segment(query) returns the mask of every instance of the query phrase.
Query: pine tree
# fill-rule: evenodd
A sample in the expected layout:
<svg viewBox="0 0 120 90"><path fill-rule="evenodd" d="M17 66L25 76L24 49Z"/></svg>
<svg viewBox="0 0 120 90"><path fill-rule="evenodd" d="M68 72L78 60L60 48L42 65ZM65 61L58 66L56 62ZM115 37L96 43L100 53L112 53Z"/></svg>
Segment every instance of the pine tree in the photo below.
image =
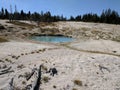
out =
<svg viewBox="0 0 120 90"><path fill-rule="evenodd" d="M5 9L5 19L9 19L9 11L8 13L7 9Z"/></svg>
<svg viewBox="0 0 120 90"><path fill-rule="evenodd" d="M5 16L4 9L5 8L2 8L1 11L1 18L4 19L4 14Z"/></svg>

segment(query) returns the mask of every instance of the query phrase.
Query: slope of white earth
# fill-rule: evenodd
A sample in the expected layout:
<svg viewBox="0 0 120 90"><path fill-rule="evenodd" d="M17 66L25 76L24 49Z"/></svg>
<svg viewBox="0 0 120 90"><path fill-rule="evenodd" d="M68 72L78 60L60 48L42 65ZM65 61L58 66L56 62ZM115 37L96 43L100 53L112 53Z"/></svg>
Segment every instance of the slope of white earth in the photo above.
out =
<svg viewBox="0 0 120 90"><path fill-rule="evenodd" d="M119 42L111 41L109 41L115 39L113 40L119 41L120 33L120 25L113 25L96 23L74 22L57 22L53 23L56 25L45 25L47 29L52 28L57 28L64 35L70 33L70 35L74 35L80 37L83 35L83 38L78 38L79 39L74 42L62 44L58 44L40 43L31 41L29 42L20 38L19 36L24 34L32 33L36 33L40 31L40 28L35 28L31 30L30 31L27 27L26 29L20 28L21 26L14 25L9 23L6 23L7 20L0 20L0 24L4 25L6 29L2 31L1 31L0 35L8 38L9 40L12 37L15 41L12 41L4 43L0 43L0 85L0 89L5 90L10 90L10 83L13 77L13 82L12 86L14 86L15 90L25 90L26 86L33 84L36 80L36 73L28 80L25 79L29 76L33 69L38 69L41 64L43 65L42 72L40 88L42 88L39 90L120 90L120 44ZM50 73L45 73L51 68L56 68L58 72L58 74L54 76L51 76ZM6 72L5 69L9 69L7 73L1 74L1 73ZM102 34L102 37L108 37L106 38L100 38L101 36ZM26 21L24 22L28 23L30 22ZM24 38L28 36L24 35ZM20 42L16 41L16 40L16 36L18 41ZM95 36L96 37L95 40L93 40ZM100 40L102 39L108 39L106 40ZM9 32L11 34L8 34L8 30ZM87 37L87 39L83 39L86 37ZM6 35L7 33L8 37ZM10 27L10 32L9 30Z"/></svg>
<svg viewBox="0 0 120 90"><path fill-rule="evenodd" d="M98 45L99 45L101 41L93 41L94 46L91 44L91 47L89 47L89 43L92 41L84 42L86 43L81 42L76 44L72 44L74 45L69 48L69 47L49 45L31 43L19 42L13 42L1 43L0 46L0 50L2 51L0 54L0 59L5 62L0 62L0 65L7 65L7 67L12 66L12 70L14 70L14 72L9 73L1 75L0 76L0 88L4 90L9 90L9 83L11 80L11 78L14 78L13 83L16 88L24 88L31 83L35 81L35 74L30 80L26 81L25 74L31 72L34 67L38 68L40 64L43 64L45 68L49 69L54 67L58 70L58 74L54 76L54 77L42 70L42 83L40 87L43 90L75 90L73 89L82 90L119 90L120 88L120 58L119 56L96 53L80 51L79 49L81 48L84 50L88 49L89 50L99 50L104 53L104 45L101 50ZM114 43L115 47L119 49L119 43ZM76 80L82 83L78 85L73 82ZM19 58L12 58L11 55L20 56ZM46 77L50 79L46 82L43 78ZM112 44L112 42L108 40L108 45ZM111 45L113 50L115 48ZM78 48L78 50L74 49L74 48ZM20 54L24 53L24 55ZM72 49L71 47L75 47L73 48ZM40 52L37 51L41 50L40 51Z"/></svg>
<svg viewBox="0 0 120 90"><path fill-rule="evenodd" d="M100 53L98 52L100 52L104 54L104 53L108 54L106 53L110 54L109 53L111 54L120 55L120 43L118 42L107 40L91 40L87 41L82 41L73 43L70 45L69 46L75 49L86 51L91 51Z"/></svg>

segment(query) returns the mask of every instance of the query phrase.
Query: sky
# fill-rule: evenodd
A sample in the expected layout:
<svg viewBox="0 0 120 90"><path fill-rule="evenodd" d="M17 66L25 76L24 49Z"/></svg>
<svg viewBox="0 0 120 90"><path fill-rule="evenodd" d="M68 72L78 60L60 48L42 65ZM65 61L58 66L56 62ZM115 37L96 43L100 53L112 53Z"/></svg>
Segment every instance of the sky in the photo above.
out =
<svg viewBox="0 0 120 90"><path fill-rule="evenodd" d="M41 11L46 12L46 11L50 11L52 15L65 15L63 16L68 17L72 15L73 16L82 15L88 13L97 13L99 15L101 14L103 10L109 9L109 8L116 11L120 14L120 0L0 0L0 8L8 8L6 9L10 10L10 5L12 5L13 12L14 10L15 4L17 7L18 12L19 11L23 9L25 12L32 11L30 12L35 12L35 11L40 13Z"/></svg>

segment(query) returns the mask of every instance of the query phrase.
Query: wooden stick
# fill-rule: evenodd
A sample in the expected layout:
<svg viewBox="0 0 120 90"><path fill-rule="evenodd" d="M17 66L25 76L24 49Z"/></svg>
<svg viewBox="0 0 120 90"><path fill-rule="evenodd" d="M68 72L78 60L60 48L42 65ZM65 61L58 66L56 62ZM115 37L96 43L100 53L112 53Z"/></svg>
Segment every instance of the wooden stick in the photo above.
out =
<svg viewBox="0 0 120 90"><path fill-rule="evenodd" d="M0 71L0 72L4 72L9 71L12 67L11 66L6 69Z"/></svg>
<svg viewBox="0 0 120 90"><path fill-rule="evenodd" d="M10 72L10 70L12 67L11 66L6 69L0 71L0 75L6 74L7 73L14 72L12 69Z"/></svg>
<svg viewBox="0 0 120 90"><path fill-rule="evenodd" d="M0 71L0 75L6 74L9 73L14 72L12 69L11 71L1 72Z"/></svg>
<svg viewBox="0 0 120 90"><path fill-rule="evenodd" d="M41 69L42 65L39 66L38 74L38 78L37 79L34 87L33 90L39 90L41 78Z"/></svg>
<svg viewBox="0 0 120 90"><path fill-rule="evenodd" d="M26 78L27 82L34 74L36 69L35 67L32 71L32 73Z"/></svg>
<svg viewBox="0 0 120 90"><path fill-rule="evenodd" d="M104 69L108 71L109 72L111 71L106 67L99 65L99 67L102 73L104 73L103 70Z"/></svg>

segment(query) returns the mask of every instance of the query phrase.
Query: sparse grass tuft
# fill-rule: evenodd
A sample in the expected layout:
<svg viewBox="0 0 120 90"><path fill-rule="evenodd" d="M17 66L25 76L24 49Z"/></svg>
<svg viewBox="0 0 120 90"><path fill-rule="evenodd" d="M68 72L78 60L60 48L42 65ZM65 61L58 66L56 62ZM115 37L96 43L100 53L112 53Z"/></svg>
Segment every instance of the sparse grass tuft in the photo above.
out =
<svg viewBox="0 0 120 90"><path fill-rule="evenodd" d="M2 30L6 28L4 26L0 24L0 30Z"/></svg>
<svg viewBox="0 0 120 90"><path fill-rule="evenodd" d="M22 63L21 65L19 65L16 67L21 69L25 67Z"/></svg>
<svg viewBox="0 0 120 90"><path fill-rule="evenodd" d="M75 88L74 88L71 90L79 90Z"/></svg>
<svg viewBox="0 0 120 90"><path fill-rule="evenodd" d="M39 51L36 51L36 53L39 53Z"/></svg>
<svg viewBox="0 0 120 90"><path fill-rule="evenodd" d="M27 90L24 88L14 86L13 89L14 90Z"/></svg>
<svg viewBox="0 0 120 90"><path fill-rule="evenodd" d="M24 75L25 79L26 78L30 76L30 72L25 72Z"/></svg>
<svg viewBox="0 0 120 90"><path fill-rule="evenodd" d="M78 80L74 80L74 84L80 86L82 86L82 81Z"/></svg>
<svg viewBox="0 0 120 90"><path fill-rule="evenodd" d="M25 55L28 55L28 53L25 53Z"/></svg>
<svg viewBox="0 0 120 90"><path fill-rule="evenodd" d="M91 33L96 35L102 32L97 30L92 30Z"/></svg>
<svg viewBox="0 0 120 90"><path fill-rule="evenodd" d="M25 85L27 83L24 81L22 81L22 84Z"/></svg>
<svg viewBox="0 0 120 90"><path fill-rule="evenodd" d="M53 87L53 88L57 88L54 84Z"/></svg>
<svg viewBox="0 0 120 90"><path fill-rule="evenodd" d="M25 54L21 53L22 56Z"/></svg>
<svg viewBox="0 0 120 90"><path fill-rule="evenodd" d="M89 30L89 28L83 27L82 26L81 30L85 31Z"/></svg>
<svg viewBox="0 0 120 90"><path fill-rule="evenodd" d="M46 76L45 77L44 75L43 80L45 83L49 82L50 78Z"/></svg>
<svg viewBox="0 0 120 90"><path fill-rule="evenodd" d="M7 58L4 60L11 63L13 62Z"/></svg>
<svg viewBox="0 0 120 90"><path fill-rule="evenodd" d="M25 27L31 29L32 29L37 26L30 24L22 22L16 21L12 21L14 22L9 22L7 23L11 23L15 25L21 26L21 28L25 29Z"/></svg>
<svg viewBox="0 0 120 90"><path fill-rule="evenodd" d="M0 43L3 42L8 42L8 40L4 38L0 37Z"/></svg>
<svg viewBox="0 0 120 90"><path fill-rule="evenodd" d="M46 50L45 47L42 51L44 52Z"/></svg>
<svg viewBox="0 0 120 90"><path fill-rule="evenodd" d="M46 71L49 69L45 66L42 66L42 69Z"/></svg>
<svg viewBox="0 0 120 90"><path fill-rule="evenodd" d="M27 29L24 27L23 27L19 27L23 30Z"/></svg>
<svg viewBox="0 0 120 90"><path fill-rule="evenodd" d="M43 51L41 49L38 51Z"/></svg>
<svg viewBox="0 0 120 90"><path fill-rule="evenodd" d="M120 36L115 36L117 37L112 38L113 41L120 42Z"/></svg>
<svg viewBox="0 0 120 90"><path fill-rule="evenodd" d="M36 52L31 52L31 54L34 54Z"/></svg>
<svg viewBox="0 0 120 90"><path fill-rule="evenodd" d="M1 59L0 62L3 62L4 63L3 59L2 61Z"/></svg>
<svg viewBox="0 0 120 90"><path fill-rule="evenodd" d="M16 58L17 57L13 55L12 58Z"/></svg>

